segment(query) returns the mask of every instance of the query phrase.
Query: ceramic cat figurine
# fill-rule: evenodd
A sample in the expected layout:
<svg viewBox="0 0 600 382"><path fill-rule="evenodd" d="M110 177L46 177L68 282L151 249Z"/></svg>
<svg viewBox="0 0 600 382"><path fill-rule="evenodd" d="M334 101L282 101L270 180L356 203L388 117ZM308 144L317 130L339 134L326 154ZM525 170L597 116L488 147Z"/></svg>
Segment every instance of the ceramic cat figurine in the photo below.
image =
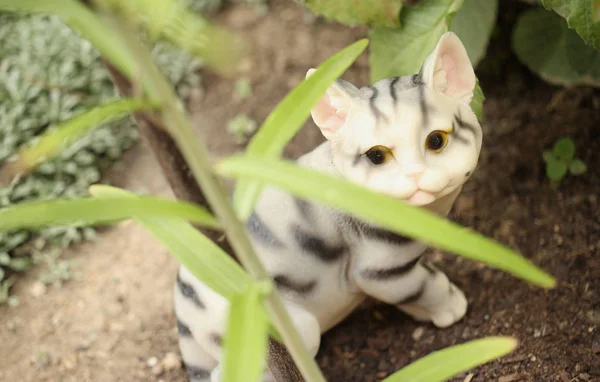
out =
<svg viewBox="0 0 600 382"><path fill-rule="evenodd" d="M298 159L298 164L345 179L446 216L477 164L482 141L482 130L470 105L476 83L475 74L463 44L455 34L449 32L443 35L418 74L385 79L360 89L340 79L333 83L312 111L312 118L328 141ZM326 206L297 199L278 189L266 186L247 225L254 247L285 300L291 316L310 352L315 355L319 347L321 334L340 322L368 296L396 306L417 320L431 322L438 327L448 327L462 318L467 311L467 299L443 272L420 261L427 245L360 221ZM191 381L218 381L222 338L227 322L228 302L197 279L186 268L180 267L175 286L175 311L178 325L180 349Z"/></svg>

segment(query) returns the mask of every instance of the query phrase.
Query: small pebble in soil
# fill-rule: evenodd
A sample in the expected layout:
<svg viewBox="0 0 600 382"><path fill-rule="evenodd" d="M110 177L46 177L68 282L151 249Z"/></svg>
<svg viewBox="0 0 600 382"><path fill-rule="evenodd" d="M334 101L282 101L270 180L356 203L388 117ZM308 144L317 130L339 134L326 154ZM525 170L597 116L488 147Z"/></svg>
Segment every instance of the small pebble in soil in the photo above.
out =
<svg viewBox="0 0 600 382"><path fill-rule="evenodd" d="M535 339L536 338L539 338L541 335L541 330L536 328L535 327L533 335Z"/></svg>
<svg viewBox="0 0 600 382"><path fill-rule="evenodd" d="M40 281L35 281L32 285L29 290L30 294L34 297L36 298L40 297L46 293L47 292L47 288L45 284Z"/></svg>
<svg viewBox="0 0 600 382"><path fill-rule="evenodd" d="M159 364L152 367L152 374L156 376L158 376L164 373L164 369L163 369L162 365Z"/></svg>
<svg viewBox="0 0 600 382"><path fill-rule="evenodd" d="M422 327L419 327L415 329L412 334L412 337L415 342L419 341L422 337L425 331L426 330Z"/></svg>
<svg viewBox="0 0 600 382"><path fill-rule="evenodd" d="M600 310L589 310L586 315L590 322L591 322L594 324L600 324Z"/></svg>
<svg viewBox="0 0 600 382"><path fill-rule="evenodd" d="M146 363L148 367L153 367L157 365L158 363L158 358L156 357L150 357L147 361Z"/></svg>
<svg viewBox="0 0 600 382"><path fill-rule="evenodd" d="M162 367L166 370L172 370L181 368L181 361L178 355L172 352L168 352L162 360L161 363Z"/></svg>

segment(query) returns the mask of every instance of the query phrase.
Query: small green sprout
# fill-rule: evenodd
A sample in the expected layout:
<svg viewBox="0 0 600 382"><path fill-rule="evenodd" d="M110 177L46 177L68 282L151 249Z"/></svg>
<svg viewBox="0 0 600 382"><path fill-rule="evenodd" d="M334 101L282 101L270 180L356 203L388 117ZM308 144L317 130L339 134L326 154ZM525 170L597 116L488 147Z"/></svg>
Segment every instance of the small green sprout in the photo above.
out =
<svg viewBox="0 0 600 382"><path fill-rule="evenodd" d="M243 100L249 98L252 94L252 86L249 79L245 77L241 77L236 81L235 86L235 93L238 98Z"/></svg>
<svg viewBox="0 0 600 382"><path fill-rule="evenodd" d="M233 136L237 144L242 144L246 143L247 139L251 135L256 131L258 127L258 123L250 118L244 114L237 114L233 119L228 122L227 129L228 133Z"/></svg>
<svg viewBox="0 0 600 382"><path fill-rule="evenodd" d="M546 175L551 182L553 187L556 187L567 174L568 172L575 176L580 175L586 172L587 168L586 164L580 159L575 157L575 145L572 139L567 137L564 137L557 140L554 145L552 151L548 150L544 151L543 158L546 163Z"/></svg>

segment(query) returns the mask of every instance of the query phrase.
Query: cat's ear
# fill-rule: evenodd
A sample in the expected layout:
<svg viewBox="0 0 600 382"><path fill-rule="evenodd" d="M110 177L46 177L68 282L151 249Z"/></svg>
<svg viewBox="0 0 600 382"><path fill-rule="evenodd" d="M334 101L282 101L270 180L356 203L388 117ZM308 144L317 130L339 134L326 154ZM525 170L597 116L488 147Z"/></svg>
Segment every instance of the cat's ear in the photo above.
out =
<svg viewBox="0 0 600 382"><path fill-rule="evenodd" d="M312 117L315 123L320 129L324 136L329 139L343 126L346 121L350 107L359 91L355 86L345 81L338 79L328 88L325 94L311 110ZM316 71L316 69L310 69L306 75L306 79Z"/></svg>
<svg viewBox="0 0 600 382"><path fill-rule="evenodd" d="M434 50L428 57L422 67L420 72L421 80L432 89L469 104L471 101L476 83L476 79L473 67L468 56L465 48L461 41L455 33L451 32L446 32L440 39Z"/></svg>

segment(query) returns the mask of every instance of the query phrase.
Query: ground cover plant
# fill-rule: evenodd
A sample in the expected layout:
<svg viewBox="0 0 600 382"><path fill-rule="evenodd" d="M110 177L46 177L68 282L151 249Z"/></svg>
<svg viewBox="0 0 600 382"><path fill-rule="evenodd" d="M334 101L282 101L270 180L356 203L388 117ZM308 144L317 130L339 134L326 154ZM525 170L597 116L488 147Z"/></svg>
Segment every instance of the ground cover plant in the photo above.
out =
<svg viewBox="0 0 600 382"><path fill-rule="evenodd" d="M250 356L240 350L256 347L266 351L266 335L268 331L273 338L283 340L306 380L323 380L322 375L303 347L278 299L278 295L254 254L239 219L214 175L240 177L246 181L238 185L235 207L242 220L250 209L261 182L273 183L303 198L316 199L388 227L393 230L502 269L540 286L553 287L554 280L512 251L477 234L462 229L425 212L342 181L306 171L276 159L308 115L311 107L334 79L338 77L366 47L366 41L361 40L341 51L319 67L316 73L291 92L265 122L251 142L245 157L228 158L214 168L207 162L202 142L195 137L188 120L168 83L154 65L148 53L136 38L135 27L142 25L151 36L169 39L184 49L199 53L216 69L236 51L216 52L210 44L196 43L184 37L216 34L233 47L236 43L210 24L192 18L180 8L168 1L164 1L156 14L143 12L149 9L142 1L121 5L108 1L98 3L102 21L77 1L54 1L38 9L27 2L20 4L7 1L7 9L56 12L67 18L84 38L88 38L119 71L136 85L138 107L156 112L164 128L170 133L204 191L216 217L204 209L192 204L131 195L117 189L98 187L91 188L92 197L39 203L25 203L3 210L0 216L2 230L77 221L105 222L134 217L158 238L177 259L194 271L195 275L233 303L229 325L232 334L225 339L226 355L225 380L247 380L249 374L237 375L234 370L261 372L261 353ZM432 359L424 359L391 376L389 380L411 380L432 370L426 366L442 357L445 361L436 375L426 375L427 380L443 380L459 372L506 353L516 345L513 339L499 338L478 341L439 353ZM193 229L185 220L214 229L223 229L247 273L204 236ZM11 176L38 165L38 158L24 156L22 151L14 163L21 161L21 166L5 167ZM336 192L317 194L309 185L313 182ZM70 124L85 128L90 119L85 114ZM413 216L411 223L394 219L399 214ZM244 325L244 317L253 317L253 325ZM64 142L56 142L51 146L56 153ZM452 357L460 358L464 363L451 363ZM124 22L124 15L140 24ZM430 235L430 227L436 227L437 235ZM45 140L39 140L37 147L47 144ZM415 221L423 223L421 228L413 226ZM145 17L137 20L136 11ZM115 29L106 29L105 22ZM194 249L203 248L203 255ZM105 42L112 37L111 46ZM133 68L140 69L134 76Z"/></svg>

